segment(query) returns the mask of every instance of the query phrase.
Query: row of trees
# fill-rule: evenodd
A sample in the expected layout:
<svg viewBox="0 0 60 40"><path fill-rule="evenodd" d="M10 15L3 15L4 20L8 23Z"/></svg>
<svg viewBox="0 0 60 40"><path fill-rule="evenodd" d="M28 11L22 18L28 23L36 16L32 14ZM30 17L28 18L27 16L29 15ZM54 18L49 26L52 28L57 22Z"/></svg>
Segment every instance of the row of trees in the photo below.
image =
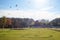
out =
<svg viewBox="0 0 60 40"><path fill-rule="evenodd" d="M52 26L56 27L60 27L60 18L57 18L53 20L50 22L46 20L37 21L39 20L35 21L33 19L25 18L6 18L4 15L1 19L0 17L0 28L19 28L32 27L52 27Z"/></svg>
<svg viewBox="0 0 60 40"><path fill-rule="evenodd" d="M57 18L53 20L50 22L50 25L54 26L52 27L60 28L60 18Z"/></svg>
<svg viewBox="0 0 60 40"><path fill-rule="evenodd" d="M4 28L10 26L8 25L12 25L12 20L7 18L4 16L1 18L0 19L0 28Z"/></svg>
<svg viewBox="0 0 60 40"><path fill-rule="evenodd" d="M0 17L0 28L24 28L29 26L33 24L34 23L31 23L35 21L33 19L25 18L6 18L4 15L1 19Z"/></svg>

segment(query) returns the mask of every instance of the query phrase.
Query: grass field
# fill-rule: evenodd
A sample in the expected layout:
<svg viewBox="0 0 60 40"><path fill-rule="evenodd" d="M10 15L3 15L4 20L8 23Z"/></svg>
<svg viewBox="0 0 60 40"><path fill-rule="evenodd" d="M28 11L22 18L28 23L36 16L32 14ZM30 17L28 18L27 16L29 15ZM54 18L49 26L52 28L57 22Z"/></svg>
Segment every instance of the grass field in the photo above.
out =
<svg viewBox="0 0 60 40"><path fill-rule="evenodd" d="M0 29L0 40L60 40L60 31L56 31L51 29L45 28L28 28L23 30L19 30L7 29Z"/></svg>

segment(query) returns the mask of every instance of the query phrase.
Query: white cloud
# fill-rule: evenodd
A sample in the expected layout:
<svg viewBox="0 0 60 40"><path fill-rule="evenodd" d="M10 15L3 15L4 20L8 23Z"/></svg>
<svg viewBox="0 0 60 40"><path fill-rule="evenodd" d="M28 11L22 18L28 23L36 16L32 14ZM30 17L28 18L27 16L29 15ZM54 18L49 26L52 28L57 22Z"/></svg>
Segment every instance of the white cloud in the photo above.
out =
<svg viewBox="0 0 60 40"><path fill-rule="evenodd" d="M50 10L54 8L53 6L49 6L49 7L42 8L39 10L42 10L46 11Z"/></svg>
<svg viewBox="0 0 60 40"><path fill-rule="evenodd" d="M49 1L51 0L26 0L30 2L29 3L31 2L31 4L27 4L26 2L26 5L29 5L30 8L32 6L33 9L26 9L25 11L17 10L0 10L0 18L2 16L13 17L26 18L32 18L36 20L39 19L47 19L51 20L57 17L60 17L60 14L57 14L57 12L50 12L47 10L51 10L55 7L54 6L50 6L47 4L51 3ZM30 7L30 5L31 5L31 6Z"/></svg>
<svg viewBox="0 0 60 40"><path fill-rule="evenodd" d="M39 19L50 19L50 20L56 17L60 17L57 15L53 15L55 14L48 11L49 10L50 10L54 8L53 6L49 6L45 7L49 2L49 0L29 0L31 1L33 6L39 9L40 7L40 10L34 10L30 9L32 10L29 9L28 11L14 10L0 10L1 15L3 16L4 15L8 17L14 17L27 18L32 18L36 20Z"/></svg>
<svg viewBox="0 0 60 40"><path fill-rule="evenodd" d="M34 0L35 3L40 4L44 4L49 0Z"/></svg>
<svg viewBox="0 0 60 40"><path fill-rule="evenodd" d="M29 5L27 6L34 8L39 8L37 9L43 8L47 6L48 6L50 0L27 0L27 4L25 5Z"/></svg>
<svg viewBox="0 0 60 40"><path fill-rule="evenodd" d="M47 6L49 2L49 0L31 0L33 3L34 7L39 8L41 8Z"/></svg>
<svg viewBox="0 0 60 40"><path fill-rule="evenodd" d="M27 11L15 10L3 10L1 11L0 9L0 13L3 14L1 16L5 14L5 16L9 17L13 17L26 18L32 18L36 20L41 19L47 19L51 20L57 17L60 17L60 14L57 14L57 15L54 13L53 13L46 11Z"/></svg>

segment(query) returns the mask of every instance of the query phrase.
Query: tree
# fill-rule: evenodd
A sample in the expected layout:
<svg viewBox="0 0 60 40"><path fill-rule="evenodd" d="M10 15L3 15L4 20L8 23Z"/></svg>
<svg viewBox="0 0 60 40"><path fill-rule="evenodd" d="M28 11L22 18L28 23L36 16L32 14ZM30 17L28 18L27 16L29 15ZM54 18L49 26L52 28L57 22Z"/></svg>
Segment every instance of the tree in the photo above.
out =
<svg viewBox="0 0 60 40"><path fill-rule="evenodd" d="M60 29L60 18L56 18L50 22L51 25L55 27L59 27Z"/></svg>
<svg viewBox="0 0 60 40"><path fill-rule="evenodd" d="M7 27L5 28L12 28L12 20L8 18L7 19L6 23Z"/></svg>
<svg viewBox="0 0 60 40"><path fill-rule="evenodd" d="M7 20L5 16L3 16L1 22L2 20L2 24L3 30L6 25Z"/></svg>

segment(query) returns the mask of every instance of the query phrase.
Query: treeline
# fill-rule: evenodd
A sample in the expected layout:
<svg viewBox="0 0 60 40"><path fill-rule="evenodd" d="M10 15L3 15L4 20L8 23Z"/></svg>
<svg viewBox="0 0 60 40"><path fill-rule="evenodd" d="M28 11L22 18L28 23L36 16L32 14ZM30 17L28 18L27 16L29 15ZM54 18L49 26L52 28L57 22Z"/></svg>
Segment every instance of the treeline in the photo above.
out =
<svg viewBox="0 0 60 40"><path fill-rule="evenodd" d="M41 28L50 27L48 28L56 27L56 28L60 27L60 18L57 18L51 21L50 21L43 19L39 21L39 20L34 21L33 19L25 18L7 18L4 16L0 18L0 28L29 28L27 27L32 28L30 27L34 28L43 27Z"/></svg>

